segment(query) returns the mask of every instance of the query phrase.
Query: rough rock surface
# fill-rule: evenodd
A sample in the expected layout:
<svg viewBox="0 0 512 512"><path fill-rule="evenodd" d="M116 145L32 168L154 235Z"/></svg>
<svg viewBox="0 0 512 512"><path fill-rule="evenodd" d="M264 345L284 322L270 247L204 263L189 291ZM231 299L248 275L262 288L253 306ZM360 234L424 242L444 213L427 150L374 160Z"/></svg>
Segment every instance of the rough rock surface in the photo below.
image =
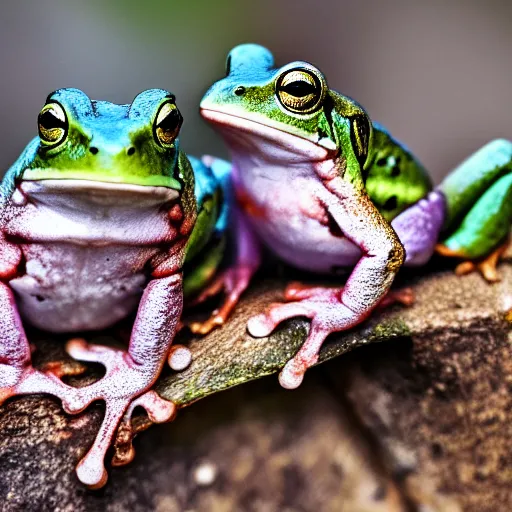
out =
<svg viewBox="0 0 512 512"><path fill-rule="evenodd" d="M57 401L43 396L12 400L0 408L0 510L30 510L285 511L408 511L412 510L457 511L512 510L512 462L510 452L512 433L512 319L506 315L512 309L512 266L501 265L502 283L489 286L476 274L457 279L450 271L401 279L412 284L418 301L410 308L394 307L378 314L360 328L336 337L324 348L323 361L361 345L366 345L310 371L300 389L292 392L280 389L274 376L217 394L181 411L173 423L153 427L135 439L136 458L129 467L110 469L110 481L102 491L88 491L76 479L73 469L92 441L102 419L102 404L91 406L85 413L71 418L63 413ZM207 395L257 377L276 372L299 345L307 330L307 322L292 321L270 339L254 340L245 333L245 321L252 312L280 295L284 282L276 281L255 287L237 310L236 317L224 328L201 340L188 340L195 359L190 368L180 374L167 373L158 384L158 392L184 406ZM63 356L58 342L38 341L40 367Z"/></svg>

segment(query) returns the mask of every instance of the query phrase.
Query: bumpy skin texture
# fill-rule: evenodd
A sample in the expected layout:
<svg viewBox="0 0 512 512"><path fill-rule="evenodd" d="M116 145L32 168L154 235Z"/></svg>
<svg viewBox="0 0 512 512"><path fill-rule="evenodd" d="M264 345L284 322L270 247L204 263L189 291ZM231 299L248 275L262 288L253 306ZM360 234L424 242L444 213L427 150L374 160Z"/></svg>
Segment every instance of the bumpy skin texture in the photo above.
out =
<svg viewBox="0 0 512 512"><path fill-rule="evenodd" d="M130 106L92 101L77 89L62 89L50 95L39 117L39 137L33 140L5 176L1 188L0 227L0 402L12 396L33 393L50 393L61 399L67 412L77 413L96 400L106 401L106 415L94 444L76 469L80 480L93 488L104 486L107 477L103 459L120 422L129 423L132 409L138 405L144 407L153 421L168 421L175 412L175 405L161 399L150 389L160 373L176 331L183 305L183 284L182 271L186 254L191 257L190 276L202 262L198 254L214 237L222 237L228 213L223 206L222 184L213 171L196 160L197 183L190 162L180 149L177 137L182 122L172 94L161 90L149 90L138 95ZM36 371L31 366L30 350L21 319L45 330L69 332L105 328L135 310L137 314L127 352L99 346L89 346L80 340L72 340L66 349L77 359L102 363L106 368L106 375L94 384L78 389L65 385L57 376ZM197 233L193 230L198 213L201 218ZM218 261L208 263L214 269Z"/></svg>
<svg viewBox="0 0 512 512"><path fill-rule="evenodd" d="M407 265L422 265L431 258L443 229L447 247L457 246L455 240L464 239L456 255L466 256L488 236L490 241L479 255L486 255L506 238L511 223L510 194L511 142L500 141L481 150L483 154L467 162L437 189L433 191L427 173L418 161L382 127L372 123L364 110L355 102L328 88L324 75L308 62L294 62L276 70L271 52L261 46L250 44L235 47L228 56L226 77L211 86L201 102L201 114L220 131L230 148L233 159L232 177L236 196L251 229L252 246L256 248L258 239L285 261L302 269L323 273L336 272L339 267L354 267L345 287L336 289L293 287L284 294L289 303L272 305L267 312L250 319L248 329L255 336L266 336L283 320L296 316L306 316L312 320L309 336L304 345L282 371L280 381L283 386L293 388L299 385L307 368L316 362L321 345L329 333L349 328L364 320L384 297L404 259ZM480 196L488 209L478 206L476 230L462 220ZM497 203L490 211L489 206L494 199Z"/></svg>

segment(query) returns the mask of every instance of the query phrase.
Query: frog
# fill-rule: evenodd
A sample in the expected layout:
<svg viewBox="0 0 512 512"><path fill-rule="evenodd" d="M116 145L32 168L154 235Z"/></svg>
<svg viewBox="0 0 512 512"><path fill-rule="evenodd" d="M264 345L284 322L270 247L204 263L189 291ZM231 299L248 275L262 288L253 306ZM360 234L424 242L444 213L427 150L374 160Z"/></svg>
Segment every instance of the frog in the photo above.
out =
<svg viewBox="0 0 512 512"><path fill-rule="evenodd" d="M232 158L232 182L250 246L257 251L263 247L283 262L299 269L326 276L335 276L346 268L350 273L344 286L314 286L291 282L284 292L285 302L276 303L248 320L248 332L255 337L267 337L281 322L297 317L310 319L309 333L302 346L280 371L279 380L283 388L294 389L300 385L307 369L317 363L321 347L329 334L350 329L367 319L379 305L410 301L397 290L389 292L391 285L401 266L419 267L429 262L434 253L463 259L456 269L458 275L478 269L490 283L499 279L496 266L507 245L512 219L512 143L505 139L494 140L469 157L435 187L426 169L406 146L393 137L382 125L372 121L366 110L354 100L330 88L324 73L306 61L296 61L276 68L272 53L263 46L248 43L235 47L227 56L225 77L215 82L206 92L200 104L200 114L224 138Z"/></svg>
<svg viewBox="0 0 512 512"><path fill-rule="evenodd" d="M103 460L120 424L128 422L135 407L143 406L152 422L172 420L177 408L172 402L162 399L152 388L168 357L172 367L171 346L180 323L184 299L192 297L212 278L223 257L229 212L228 168L220 162L209 166L199 159L187 156L178 142L183 119L172 93L155 88L138 94L131 104L122 105L90 99L82 90L67 88L50 93L38 116L38 135L31 141L5 175L0 187L0 403L15 396L44 392L60 399L66 412L75 415L99 399L105 402L105 415L93 445L77 465L77 477L92 490L104 486L108 477ZM102 330L135 313L135 317L127 350L86 343L83 338L71 338L65 349L76 360L103 364L106 374L95 383L79 388L65 383L62 373L34 369L24 324L52 333L70 333Z"/></svg>

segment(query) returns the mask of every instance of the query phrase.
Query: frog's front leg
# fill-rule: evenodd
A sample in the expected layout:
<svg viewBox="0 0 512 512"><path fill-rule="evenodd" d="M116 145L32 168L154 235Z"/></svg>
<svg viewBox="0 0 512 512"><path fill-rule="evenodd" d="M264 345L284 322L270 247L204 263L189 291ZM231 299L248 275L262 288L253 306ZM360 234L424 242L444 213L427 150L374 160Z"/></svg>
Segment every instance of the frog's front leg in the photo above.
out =
<svg viewBox="0 0 512 512"><path fill-rule="evenodd" d="M152 280L148 285L141 300L132 332L128 352L101 346L89 345L79 339L68 343L68 351L75 359L102 363L106 368L106 375L100 380L92 385L74 390L73 398L67 400L67 407L72 412L80 412L95 400L105 400L106 410L102 425L93 445L87 454L77 466L77 473L80 480L92 488L98 488L106 483L107 475L104 465L104 457L114 437L118 426L126 411L130 413L135 404L144 407L153 421L160 422L171 419L175 411L174 404L160 398L153 391L148 391L158 377L175 334L182 309L183 298L181 272L172 275Z"/></svg>
<svg viewBox="0 0 512 512"><path fill-rule="evenodd" d="M7 283L12 278L16 276L22 259L21 250L17 246L10 243L0 233L0 404L10 397L27 394L46 393L56 396L65 402L72 388L59 381L55 382L51 376L32 368L30 347L22 324L12 290Z"/></svg>
<svg viewBox="0 0 512 512"><path fill-rule="evenodd" d="M61 399L65 405L73 389L60 381L55 381L51 376L32 368L30 347L23 328L17 309L13 293L7 284L0 282L0 312L1 316L0 327L0 404L10 397L27 394L44 393L50 394Z"/></svg>
<svg viewBox="0 0 512 512"><path fill-rule="evenodd" d="M361 248L363 255L343 288L333 289L319 289L299 301L271 306L268 312L251 318L248 325L249 332L256 337L267 336L282 321L293 317L304 316L311 319L311 327L307 339L298 352L285 366L280 375L280 384L287 389L295 388L300 384L307 369L317 362L319 351L325 339L330 333L348 329L362 322L380 302L387 292L404 259L404 250L394 231L380 214L363 189L358 189L340 177L324 181L324 186L320 187L316 192L318 198L335 220L344 234Z"/></svg>

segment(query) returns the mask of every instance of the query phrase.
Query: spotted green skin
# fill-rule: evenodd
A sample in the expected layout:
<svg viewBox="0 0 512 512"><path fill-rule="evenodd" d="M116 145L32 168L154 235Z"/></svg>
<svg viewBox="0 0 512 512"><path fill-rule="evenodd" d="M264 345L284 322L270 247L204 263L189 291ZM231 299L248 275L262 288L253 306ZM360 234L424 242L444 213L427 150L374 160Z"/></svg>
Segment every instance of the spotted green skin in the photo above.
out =
<svg viewBox="0 0 512 512"><path fill-rule="evenodd" d="M129 105L119 105L104 101L92 101L82 91L75 89L59 89L49 96L46 103L57 102L66 110L69 128L65 140L54 147L46 147L37 136L27 147L17 162L7 173L0 186L0 195L4 202L11 197L18 179L40 180L47 179L88 180L113 183L167 187L180 191L180 201L184 214L183 222L191 222L195 218L195 224L187 245L184 279L184 293L187 298L196 293L212 278L224 255L225 239L228 215L229 182L228 177L229 165L218 160L210 168L194 157L188 158L181 149L178 138L170 147L164 148L155 141L153 125L158 106L173 95L157 88L143 92ZM136 150L129 156L126 147L132 147ZM103 149L97 153L90 150L97 146Z"/></svg>
<svg viewBox="0 0 512 512"><path fill-rule="evenodd" d="M312 68L310 64L300 61L275 69L272 53L259 45L247 44L234 48L228 57L226 78L213 85L203 100L202 106L207 108L210 101L222 102L231 113L311 142L327 149L341 150L347 160L347 172L352 172L352 182L357 182L361 176L367 193L384 218L390 222L429 193L433 187L428 172L408 149L379 124L372 123L367 155L359 155L362 166L353 165L357 152L346 120L361 114L362 108L355 102L329 89L326 84L326 96L322 108L307 114L291 114L278 103L276 89L277 77L287 70L300 66ZM487 144L455 169L436 189L445 197L444 223L437 240L462 258L477 259L487 256L508 237L512 220L512 142L500 138ZM237 95L235 91L238 77L243 75L244 94ZM229 91L226 84L232 75L233 91ZM241 69L233 69L234 63Z"/></svg>
<svg viewBox="0 0 512 512"><path fill-rule="evenodd" d="M437 189L442 192L446 202L446 214L439 242L464 259L477 260L487 256L508 238L512 223L512 143L504 139L498 139L489 143L465 160L444 179ZM385 218L390 221L409 206L423 197L431 188L429 177L425 169L403 145L391 137L383 127L374 124L373 154L367 177L366 186L369 195Z"/></svg>

